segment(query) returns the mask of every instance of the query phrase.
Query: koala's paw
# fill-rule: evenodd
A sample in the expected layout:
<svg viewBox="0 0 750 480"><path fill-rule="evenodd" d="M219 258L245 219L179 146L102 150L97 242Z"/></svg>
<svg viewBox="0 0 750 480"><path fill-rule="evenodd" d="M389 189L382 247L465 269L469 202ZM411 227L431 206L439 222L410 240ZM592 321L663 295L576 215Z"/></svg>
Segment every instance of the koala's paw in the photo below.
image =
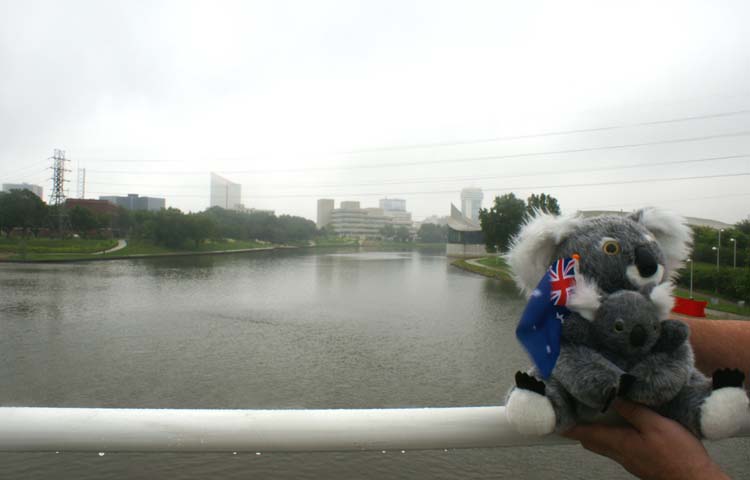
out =
<svg viewBox="0 0 750 480"><path fill-rule="evenodd" d="M539 380L528 374L520 371L518 371L515 376L515 380L517 388L531 391L543 396L545 395L545 385L543 381Z"/></svg>
<svg viewBox="0 0 750 480"><path fill-rule="evenodd" d="M700 420L700 427L704 437L711 440L726 438L736 434L740 428L740 420L747 415L750 402L743 388L735 387L725 387L713 391L704 401L700 408L701 415Z"/></svg>
<svg viewBox="0 0 750 480"><path fill-rule="evenodd" d="M712 389L715 390L728 387L742 387L745 377L744 373L736 369L718 369L713 373L712 380Z"/></svg>
<svg viewBox="0 0 750 480"><path fill-rule="evenodd" d="M520 386L512 391L505 407L506 416L510 424L520 433L524 435L542 436L550 433L554 430L556 423L556 415L550 400L542 393L526 388ZM526 384L539 390L540 383L542 392L544 391L544 383L525 374L520 374L524 376L520 384ZM534 381L526 383L529 378ZM517 374L517 384L520 375Z"/></svg>
<svg viewBox="0 0 750 480"><path fill-rule="evenodd" d="M635 382L636 381L636 377L630 374L626 373L621 375L617 392L618 396L623 397L627 396L628 393Z"/></svg>

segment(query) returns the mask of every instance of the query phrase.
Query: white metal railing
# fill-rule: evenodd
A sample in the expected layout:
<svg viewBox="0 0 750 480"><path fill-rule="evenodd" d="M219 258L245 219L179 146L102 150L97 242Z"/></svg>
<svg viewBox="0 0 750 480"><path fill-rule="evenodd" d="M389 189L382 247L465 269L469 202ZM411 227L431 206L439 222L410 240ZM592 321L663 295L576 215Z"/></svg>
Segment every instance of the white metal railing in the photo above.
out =
<svg viewBox="0 0 750 480"><path fill-rule="evenodd" d="M521 436L507 423L503 407L486 407L325 410L220 410L168 409L59 408L1 407L0 412L0 451L60 451L239 452L338 451L447 449L570 443L566 438L555 435L540 438ZM750 415L737 421L742 423L742 435L750 435Z"/></svg>

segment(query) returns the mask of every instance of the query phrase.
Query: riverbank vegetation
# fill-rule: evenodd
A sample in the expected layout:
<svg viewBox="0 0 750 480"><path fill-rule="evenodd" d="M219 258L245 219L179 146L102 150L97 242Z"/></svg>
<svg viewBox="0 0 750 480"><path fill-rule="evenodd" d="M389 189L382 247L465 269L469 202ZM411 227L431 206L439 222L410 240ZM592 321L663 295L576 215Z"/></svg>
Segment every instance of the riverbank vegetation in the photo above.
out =
<svg viewBox="0 0 750 480"><path fill-rule="evenodd" d="M83 239L79 238L60 239L38 238L0 238L0 254L88 254L99 252L115 247L118 244L116 240Z"/></svg>
<svg viewBox="0 0 750 480"><path fill-rule="evenodd" d="M509 248L512 238L520 230L521 226L528 217L540 212L556 215L560 215L560 207L557 199L544 193L531 195L524 201L518 198L512 192L495 198L493 204L489 209L479 209L479 218L486 246L488 252L505 252Z"/></svg>
<svg viewBox="0 0 750 480"><path fill-rule="evenodd" d="M307 245L319 235L314 222L300 217L286 215L276 216L273 212L257 211L238 212L214 207L198 213L188 213L172 208L155 211L131 211L110 205L103 213L79 206L68 209L47 206L39 197L27 190L14 190L10 192L0 192L0 230L5 238L5 251L17 252L24 247L28 253L85 253L103 249L99 245L83 248L79 246L92 244L81 240L115 242L110 238L117 237L174 250L210 250L222 242L243 242L247 245L261 245L265 243ZM42 251L45 244L43 238L47 238L48 251Z"/></svg>
<svg viewBox="0 0 750 480"><path fill-rule="evenodd" d="M509 282L513 281L511 273L509 268L501 256L491 256L475 259L462 259L454 260L451 264L456 267L470 272L479 274L487 277Z"/></svg>
<svg viewBox="0 0 750 480"><path fill-rule="evenodd" d="M700 262L695 262L693 266L692 280L694 289L708 293L713 292L714 296L720 296L737 301L744 301L750 304L750 268L742 267L722 266L718 270L716 264ZM691 276L690 271L690 264L681 270L678 284L684 288L689 288Z"/></svg>

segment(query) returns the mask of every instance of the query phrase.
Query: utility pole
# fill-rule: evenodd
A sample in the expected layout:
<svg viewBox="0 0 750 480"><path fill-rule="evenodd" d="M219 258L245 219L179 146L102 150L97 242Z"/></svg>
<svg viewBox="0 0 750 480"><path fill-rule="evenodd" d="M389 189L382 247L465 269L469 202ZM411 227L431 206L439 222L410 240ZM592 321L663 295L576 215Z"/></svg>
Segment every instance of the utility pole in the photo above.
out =
<svg viewBox="0 0 750 480"><path fill-rule="evenodd" d="M64 210L65 196L65 184L68 180L65 179L65 172L71 172L66 167L66 162L70 160L65 159L65 153L63 150L55 149L51 158L53 161L52 171L53 170L52 182L53 182L52 192L50 196L50 205L54 208L57 219L57 227L61 236L64 236L64 229L68 226L69 220Z"/></svg>
<svg viewBox="0 0 750 480"><path fill-rule="evenodd" d="M81 199L85 198L86 171L85 167L84 169L78 168L77 173L77 198Z"/></svg>

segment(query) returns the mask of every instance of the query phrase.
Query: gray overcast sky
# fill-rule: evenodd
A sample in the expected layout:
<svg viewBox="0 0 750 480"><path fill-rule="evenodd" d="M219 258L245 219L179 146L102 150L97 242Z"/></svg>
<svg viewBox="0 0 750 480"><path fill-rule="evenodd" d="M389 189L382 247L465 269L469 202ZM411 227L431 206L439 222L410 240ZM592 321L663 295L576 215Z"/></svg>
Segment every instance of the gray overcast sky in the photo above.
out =
<svg viewBox="0 0 750 480"><path fill-rule="evenodd" d="M446 214L463 186L483 187L486 207L494 195L513 191L521 197L541 190L556 196L564 209L630 209L657 204L688 215L735 222L750 215L750 175L750 149L750 3L743 1L668 2L400 1L171 1L0 1L0 182L32 182L51 189L48 157L59 147L72 159L69 194L77 196L76 167L87 169L86 198L131 192L166 197L168 206L195 211L208 207L210 170L242 184L245 205L314 218L317 197L359 201L373 207L384 196L405 198L415 218ZM723 177L665 181L649 180L718 175ZM579 132L560 135L533 135L573 130Z"/></svg>

